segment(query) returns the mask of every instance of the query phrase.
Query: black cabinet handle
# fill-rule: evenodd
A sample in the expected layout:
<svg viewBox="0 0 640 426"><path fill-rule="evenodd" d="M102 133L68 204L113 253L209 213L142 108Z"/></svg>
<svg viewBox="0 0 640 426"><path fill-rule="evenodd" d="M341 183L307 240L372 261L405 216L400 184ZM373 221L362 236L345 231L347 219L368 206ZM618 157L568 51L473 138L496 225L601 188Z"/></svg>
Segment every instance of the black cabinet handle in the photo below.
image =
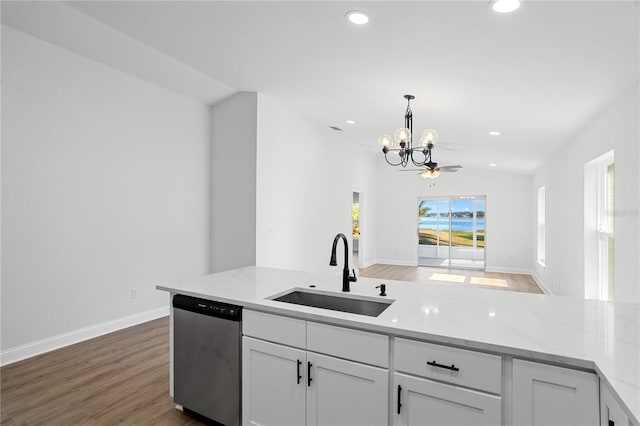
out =
<svg viewBox="0 0 640 426"><path fill-rule="evenodd" d="M311 385L312 378L311 377L311 368L313 364L309 362L308 363L308 387L312 386Z"/></svg>
<svg viewBox="0 0 640 426"><path fill-rule="evenodd" d="M614 421L609 419L608 422L608 426L615 426L615 422Z"/></svg>
<svg viewBox="0 0 640 426"><path fill-rule="evenodd" d="M401 400L401 391L402 389L400 385L398 385L397 394L397 414L400 414L401 412L401 405L402 407Z"/></svg>
<svg viewBox="0 0 640 426"><path fill-rule="evenodd" d="M455 371L459 371L459 368L455 367L454 363L450 366L445 365L437 363L434 359L434 361L428 362L427 361L427 365L450 370Z"/></svg>
<svg viewBox="0 0 640 426"><path fill-rule="evenodd" d="M301 360L297 360L297 384L300 384L300 381L302 377L300 373L300 367L302 363L302 361Z"/></svg>

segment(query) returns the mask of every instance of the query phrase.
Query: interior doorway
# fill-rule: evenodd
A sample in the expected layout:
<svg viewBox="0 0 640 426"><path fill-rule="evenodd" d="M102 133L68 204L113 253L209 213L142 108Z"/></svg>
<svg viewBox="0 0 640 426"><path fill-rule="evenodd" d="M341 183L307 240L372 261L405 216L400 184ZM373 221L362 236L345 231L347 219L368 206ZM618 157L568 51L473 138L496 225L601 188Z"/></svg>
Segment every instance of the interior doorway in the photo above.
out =
<svg viewBox="0 0 640 426"><path fill-rule="evenodd" d="M473 196L460 196L419 198L418 203L418 265L425 266L467 268L484 270L486 263L486 196Z"/></svg>
<svg viewBox="0 0 640 426"><path fill-rule="evenodd" d="M361 232L362 228L363 212L362 213L363 201L363 193L354 190L352 193L351 217L352 229L352 242L351 264L355 268L363 268L363 254L362 252L363 246L362 242L363 236Z"/></svg>

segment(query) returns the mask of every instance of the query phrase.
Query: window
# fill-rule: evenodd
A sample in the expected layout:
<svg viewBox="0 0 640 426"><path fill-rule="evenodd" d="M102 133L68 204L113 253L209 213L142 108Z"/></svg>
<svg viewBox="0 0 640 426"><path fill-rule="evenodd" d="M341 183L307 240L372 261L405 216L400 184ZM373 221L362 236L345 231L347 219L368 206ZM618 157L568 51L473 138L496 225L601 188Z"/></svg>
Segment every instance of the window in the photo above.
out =
<svg viewBox="0 0 640 426"><path fill-rule="evenodd" d="M613 300L614 296L614 220L615 198L615 166L612 152L611 155L606 157L598 165L597 206L597 228L599 245L598 249L599 257L598 261L599 269L599 299L604 300Z"/></svg>
<svg viewBox="0 0 640 426"><path fill-rule="evenodd" d="M615 171L614 154L612 150L585 164L585 188L584 197L585 205L584 214L585 238L584 242L585 258L584 269L585 283L585 297L602 300L614 300L615 276L614 278L615 262L614 254L615 242L614 232L615 224Z"/></svg>
<svg viewBox="0 0 640 426"><path fill-rule="evenodd" d="M546 209L545 204L545 186L543 186L538 189L537 210L537 260L540 265L544 267L545 265L545 248L546 242L545 238L546 234L545 223L545 213Z"/></svg>

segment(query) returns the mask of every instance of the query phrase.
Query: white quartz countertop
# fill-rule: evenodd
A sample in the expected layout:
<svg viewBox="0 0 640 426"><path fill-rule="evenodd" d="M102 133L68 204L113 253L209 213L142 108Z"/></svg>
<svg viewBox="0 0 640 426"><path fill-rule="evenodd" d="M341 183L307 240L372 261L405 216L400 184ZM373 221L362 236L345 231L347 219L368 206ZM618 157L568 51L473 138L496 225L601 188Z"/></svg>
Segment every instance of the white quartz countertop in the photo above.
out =
<svg viewBox="0 0 640 426"><path fill-rule="evenodd" d="M434 283L427 285L410 282L361 278L351 285L351 295L377 298L380 291L374 287L384 282L387 286L387 300L395 300L379 317L371 317L274 301L268 298L282 294L293 288L309 289L309 285L315 285L314 290L329 291L342 294L341 275L313 274L304 272L258 267L247 267L210 275L178 283L158 285L156 289L238 305L252 309L407 337L438 342L594 370L609 384L634 417L634 422L640 422L640 305L634 304L614 303L484 289Z"/></svg>

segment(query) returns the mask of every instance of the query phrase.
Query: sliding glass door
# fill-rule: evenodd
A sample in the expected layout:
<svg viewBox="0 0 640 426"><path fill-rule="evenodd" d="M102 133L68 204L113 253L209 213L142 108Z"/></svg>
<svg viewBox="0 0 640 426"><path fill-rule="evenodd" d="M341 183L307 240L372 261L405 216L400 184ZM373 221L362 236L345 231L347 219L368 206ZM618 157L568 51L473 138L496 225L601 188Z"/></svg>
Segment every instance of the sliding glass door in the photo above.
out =
<svg viewBox="0 0 640 426"><path fill-rule="evenodd" d="M458 196L454 197L438 197L419 199L418 204L418 265L462 268L485 269L485 243L486 231L485 224L486 204L484 196Z"/></svg>

